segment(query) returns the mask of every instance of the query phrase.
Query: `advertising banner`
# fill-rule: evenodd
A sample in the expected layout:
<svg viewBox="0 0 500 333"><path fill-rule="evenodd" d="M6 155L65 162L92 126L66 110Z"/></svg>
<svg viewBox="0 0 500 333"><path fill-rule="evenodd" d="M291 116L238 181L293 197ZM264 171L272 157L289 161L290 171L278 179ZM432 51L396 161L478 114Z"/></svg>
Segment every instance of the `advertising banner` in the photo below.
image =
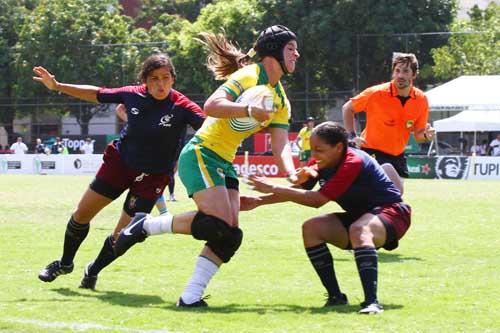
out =
<svg viewBox="0 0 500 333"><path fill-rule="evenodd" d="M435 157L408 157L407 161L410 178L445 179L465 179L500 180L500 158L496 157L450 156L439 156ZM102 154L78 154L62 155L26 154L22 155L10 154L0 154L0 174L44 174L81 175L95 174L102 163ZM249 156L247 165L243 155L237 155L233 165L238 175L249 174L262 174L268 177L284 177L280 173L273 156ZM299 166L298 157L294 157L295 167Z"/></svg>
<svg viewBox="0 0 500 333"><path fill-rule="evenodd" d="M244 156L236 156L236 157L233 163L236 173L240 176L247 174L262 174L268 177L282 177L285 176L281 174L273 156L248 156L248 165L245 165L245 160ZM299 165L299 161L297 157L293 157L296 169Z"/></svg>
<svg viewBox="0 0 500 333"><path fill-rule="evenodd" d="M0 173L3 174L5 173L10 174L30 174L34 173L33 170L33 161L31 155L19 154L4 154L0 156Z"/></svg>
<svg viewBox="0 0 500 333"><path fill-rule="evenodd" d="M407 161L410 178L426 178L449 179L483 179L500 180L500 158L496 157L479 156L438 156L436 157L408 157Z"/></svg>
<svg viewBox="0 0 500 333"><path fill-rule="evenodd" d="M407 157L407 165L410 177L411 178L436 178L435 167L435 158L429 157L421 157L417 158L413 157Z"/></svg>
<svg viewBox="0 0 500 333"><path fill-rule="evenodd" d="M55 155L35 154L30 154L20 155L11 154L7 155L0 155L0 174L55 174L59 175L63 174L95 174L102 162L102 154L87 154L89 155L79 154L66 155L60 154Z"/></svg>
<svg viewBox="0 0 500 333"><path fill-rule="evenodd" d="M479 157L470 157L470 166L468 175L468 179L500 179L500 157L493 157L481 156Z"/></svg>

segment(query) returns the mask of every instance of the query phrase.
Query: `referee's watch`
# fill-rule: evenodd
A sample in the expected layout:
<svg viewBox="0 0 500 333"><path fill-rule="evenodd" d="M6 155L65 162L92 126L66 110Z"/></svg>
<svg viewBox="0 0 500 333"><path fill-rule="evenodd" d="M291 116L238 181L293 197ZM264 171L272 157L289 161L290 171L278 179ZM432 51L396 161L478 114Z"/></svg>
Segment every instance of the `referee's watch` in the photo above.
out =
<svg viewBox="0 0 500 333"><path fill-rule="evenodd" d="M353 131L348 134L348 139L351 140L352 140L357 137L357 136L356 132Z"/></svg>

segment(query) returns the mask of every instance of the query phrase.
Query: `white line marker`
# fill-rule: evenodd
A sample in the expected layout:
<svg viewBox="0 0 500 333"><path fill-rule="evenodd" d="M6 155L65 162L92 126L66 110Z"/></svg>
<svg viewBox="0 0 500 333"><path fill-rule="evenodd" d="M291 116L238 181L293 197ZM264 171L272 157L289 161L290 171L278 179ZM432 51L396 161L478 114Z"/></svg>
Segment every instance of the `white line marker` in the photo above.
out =
<svg viewBox="0 0 500 333"><path fill-rule="evenodd" d="M106 331L144 333L174 333L174 332L162 329L158 330L148 330L129 328L114 326L105 326L100 324L90 323L52 322L31 319L19 318L0 318L0 322L2 321L12 323L26 324L41 327L50 328L54 328L69 329L77 331L99 330Z"/></svg>

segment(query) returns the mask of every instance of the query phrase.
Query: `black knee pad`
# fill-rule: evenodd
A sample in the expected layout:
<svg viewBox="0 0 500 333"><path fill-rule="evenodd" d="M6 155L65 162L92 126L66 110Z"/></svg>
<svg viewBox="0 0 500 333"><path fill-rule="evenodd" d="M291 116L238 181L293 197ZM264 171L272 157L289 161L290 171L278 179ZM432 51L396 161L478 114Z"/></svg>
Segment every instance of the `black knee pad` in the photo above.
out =
<svg viewBox="0 0 500 333"><path fill-rule="evenodd" d="M229 262L232 257L236 252L240 246L243 238L243 234L242 230L237 227L229 227L230 232L229 236L219 241L213 242L215 241L207 241L206 245L225 263Z"/></svg>
<svg viewBox="0 0 500 333"><path fill-rule="evenodd" d="M217 217L211 215L207 215L199 210L195 216L191 225L191 233L194 238L200 240L204 240L216 242L226 238L231 237L230 234L231 234L229 225L223 220Z"/></svg>
<svg viewBox="0 0 500 333"><path fill-rule="evenodd" d="M124 201L123 209L129 216L134 217L135 213L142 212L150 213L155 204L156 200L147 199L139 197L128 192L125 202Z"/></svg>
<svg viewBox="0 0 500 333"><path fill-rule="evenodd" d="M223 220L211 215L207 215L200 211L196 215L191 226L191 231L194 238L201 240L207 240L206 244L224 263L228 262L240 246L242 241L243 235L242 230L237 227L231 227L225 222Z"/></svg>

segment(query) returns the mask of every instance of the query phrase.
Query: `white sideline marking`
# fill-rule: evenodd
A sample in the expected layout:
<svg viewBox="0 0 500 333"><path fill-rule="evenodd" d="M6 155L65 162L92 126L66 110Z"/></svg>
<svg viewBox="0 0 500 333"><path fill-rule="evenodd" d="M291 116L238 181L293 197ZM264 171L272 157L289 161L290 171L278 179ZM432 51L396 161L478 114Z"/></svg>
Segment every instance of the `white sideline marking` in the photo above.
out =
<svg viewBox="0 0 500 333"><path fill-rule="evenodd" d="M175 333L167 330L148 330L128 328L121 327L115 326L106 326L92 323L50 322L38 320L19 318L0 318L0 321L8 322L12 323L29 324L35 326L49 328L66 328L77 331L99 330L108 331L135 332L133 333Z"/></svg>

